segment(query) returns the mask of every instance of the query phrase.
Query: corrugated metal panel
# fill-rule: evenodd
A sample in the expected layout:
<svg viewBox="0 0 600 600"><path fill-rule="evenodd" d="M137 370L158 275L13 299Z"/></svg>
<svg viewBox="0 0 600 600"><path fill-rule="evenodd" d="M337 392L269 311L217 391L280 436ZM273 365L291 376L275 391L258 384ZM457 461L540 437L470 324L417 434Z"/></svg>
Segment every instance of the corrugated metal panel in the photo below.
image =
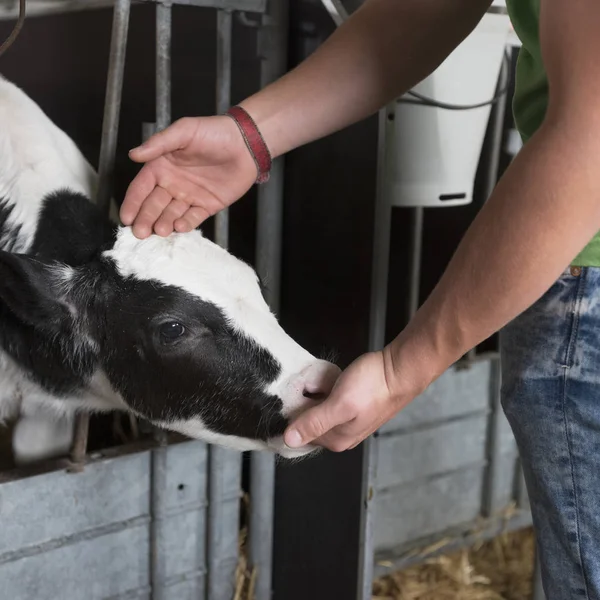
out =
<svg viewBox="0 0 600 600"><path fill-rule="evenodd" d="M149 452L91 463L81 474L71 474L62 470L5 483L0 486L0 563L11 553L31 553L37 551L36 547L43 544L58 543L85 532L92 537L95 530L119 523L124 523L149 514Z"/></svg>
<svg viewBox="0 0 600 600"><path fill-rule="evenodd" d="M449 472L473 464L482 464L486 457L487 416L484 414L398 435L380 436L378 446L378 469L377 488L382 489L407 483L411 481Z"/></svg>
<svg viewBox="0 0 600 600"><path fill-rule="evenodd" d="M158 586L153 597L163 600L200 600L204 597L206 573L207 447L200 442L190 441L163 448L164 476L159 511L150 512L151 483L150 451L94 461L82 473L71 474L61 470L0 484L0 545L0 580L5 585L2 596L16 600L82 600L113 600L129 598L150 598L151 567L150 558L154 554L155 581ZM232 557L237 557L238 539L223 539ZM151 554L150 528L155 532L155 546ZM232 495L228 511L240 506Z"/></svg>
<svg viewBox="0 0 600 600"><path fill-rule="evenodd" d="M459 525L472 523L480 515L482 489L484 477L484 466L478 466L432 479L385 490L378 493L378 501L376 512L374 538L375 548L379 551L391 549L406 543Z"/></svg>
<svg viewBox="0 0 600 600"><path fill-rule="evenodd" d="M472 364L469 369L451 369L444 374L427 389L423 394L404 409L393 419L383 426L380 431L384 433L399 430L407 430L422 424L443 421L481 411L489 410L491 365L487 360Z"/></svg>
<svg viewBox="0 0 600 600"><path fill-rule="evenodd" d="M85 539L32 556L0 564L0 580L2 584L2 597L13 600L104 600L108 598L119 598L127 593L137 591L148 594L149 578L149 535L147 522L89 539ZM20 525L28 529L26 520Z"/></svg>

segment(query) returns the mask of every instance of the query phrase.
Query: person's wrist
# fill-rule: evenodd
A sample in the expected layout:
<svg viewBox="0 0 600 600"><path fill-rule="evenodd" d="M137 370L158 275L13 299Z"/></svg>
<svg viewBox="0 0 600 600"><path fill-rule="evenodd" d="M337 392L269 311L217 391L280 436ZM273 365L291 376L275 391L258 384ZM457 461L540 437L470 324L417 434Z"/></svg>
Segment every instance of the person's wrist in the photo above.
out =
<svg viewBox="0 0 600 600"><path fill-rule="evenodd" d="M257 173L255 183L261 184L265 183L269 180L272 166L272 157L270 151L260 130L252 117L245 109L238 105L230 107L227 111L226 114L236 125L247 149L255 165Z"/></svg>
<svg viewBox="0 0 600 600"><path fill-rule="evenodd" d="M435 329L420 325L414 321L383 350L387 384L391 395L397 397L402 401L406 396L415 397L426 391L427 387L460 358L460 353L445 343L443 339Z"/></svg>
<svg viewBox="0 0 600 600"><path fill-rule="evenodd" d="M238 105L243 109L251 116L268 148L273 160L289 151L292 147L286 142L286 127L282 124L282 120L278 116L278 108L275 104L264 99L263 97L264 91L245 100Z"/></svg>

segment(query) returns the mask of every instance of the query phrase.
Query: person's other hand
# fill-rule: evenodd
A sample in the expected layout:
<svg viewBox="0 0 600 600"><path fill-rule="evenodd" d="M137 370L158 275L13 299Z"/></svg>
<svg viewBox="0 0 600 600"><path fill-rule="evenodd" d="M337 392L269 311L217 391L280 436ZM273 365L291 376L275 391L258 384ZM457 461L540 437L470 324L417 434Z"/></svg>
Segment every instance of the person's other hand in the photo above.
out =
<svg viewBox="0 0 600 600"><path fill-rule="evenodd" d="M206 219L234 203L250 189L257 177L257 167L235 122L227 116L201 118L182 118L163 131L156 134L139 147L130 152L131 160L145 164L129 186L120 211L121 222L125 225L132 225L134 234L141 239L147 237L153 232L165 237L174 231L185 232L193 230Z"/></svg>
<svg viewBox="0 0 600 600"><path fill-rule="evenodd" d="M288 427L284 437L285 443L290 447L294 448L313 443L338 453L354 448L394 416L422 390L417 388L413 391L411 382L407 379L401 389L394 368L392 354L387 349L382 352L368 353L355 360L339 377L329 397L317 406L304 412Z"/></svg>

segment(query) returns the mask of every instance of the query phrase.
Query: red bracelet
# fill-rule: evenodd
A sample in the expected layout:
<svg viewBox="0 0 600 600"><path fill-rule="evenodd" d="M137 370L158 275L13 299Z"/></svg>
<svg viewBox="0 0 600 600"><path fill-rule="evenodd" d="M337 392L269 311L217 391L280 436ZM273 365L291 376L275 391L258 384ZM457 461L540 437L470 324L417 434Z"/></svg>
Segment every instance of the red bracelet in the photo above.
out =
<svg viewBox="0 0 600 600"><path fill-rule="evenodd" d="M261 184L269 180L272 163L272 157L263 137L251 116L245 110L239 106L234 106L227 111L226 115L230 117L235 121L254 160L258 171L258 175L256 183Z"/></svg>

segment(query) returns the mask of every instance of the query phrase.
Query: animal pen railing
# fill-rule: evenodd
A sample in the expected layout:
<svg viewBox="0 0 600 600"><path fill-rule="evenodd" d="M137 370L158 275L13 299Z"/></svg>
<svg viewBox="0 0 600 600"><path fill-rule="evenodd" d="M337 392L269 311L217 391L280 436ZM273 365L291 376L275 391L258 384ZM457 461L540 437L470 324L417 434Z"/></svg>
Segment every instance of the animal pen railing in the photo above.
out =
<svg viewBox="0 0 600 600"><path fill-rule="evenodd" d="M154 431L154 438L89 455L87 448L89 417L83 414L77 418L71 461L55 461L33 468L0 473L0 580L3 584L3 596L17 600L55 598L80 600L84 589L87 599L127 598L233 600L239 555L242 454L190 440L171 444L172 436ZM156 4L156 123L144 123L144 138L171 123L171 17L173 4L215 9L217 35L216 110L223 113L231 104L232 62L232 32L234 15L256 14L243 22L257 28L261 62L260 85L265 85L286 71L287 0L216 0L144 0ZM99 164L99 184L96 201L106 212L110 211L131 6L131 0L97 0L84 7L71 3L30 1L35 11L41 13L68 8L93 8L114 4L112 29ZM248 550L251 568L255 571L254 593L257 600L271 598L274 457L257 453L251 456L251 496L261 499L250 503ZM278 309L283 178L281 160L274 162L271 180L259 189L257 232L257 271L269 280L268 300L274 311ZM219 245L228 248L229 218L226 210L215 218L215 239Z"/></svg>

